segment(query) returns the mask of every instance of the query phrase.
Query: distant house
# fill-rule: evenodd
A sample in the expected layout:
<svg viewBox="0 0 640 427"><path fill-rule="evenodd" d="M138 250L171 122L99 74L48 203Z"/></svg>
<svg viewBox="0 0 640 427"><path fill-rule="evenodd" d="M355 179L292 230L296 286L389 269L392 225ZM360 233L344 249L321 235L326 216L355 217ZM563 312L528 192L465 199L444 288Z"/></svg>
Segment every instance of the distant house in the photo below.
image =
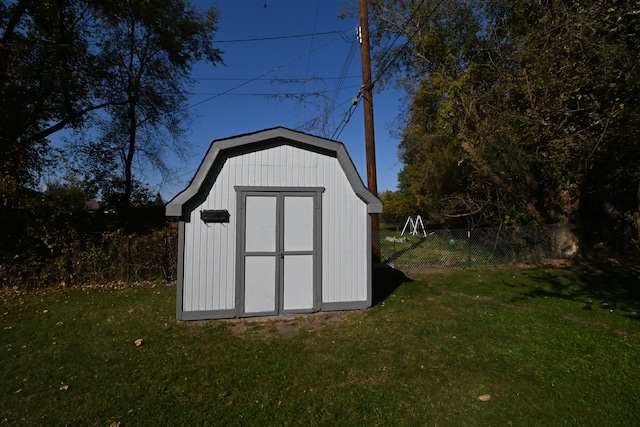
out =
<svg viewBox="0 0 640 427"><path fill-rule="evenodd" d="M177 318L183 320L255 316L366 308L372 304L372 271L370 214L382 212L382 203L363 184L343 144L334 141L280 127L214 141L188 187L166 205L166 216L179 218Z"/></svg>

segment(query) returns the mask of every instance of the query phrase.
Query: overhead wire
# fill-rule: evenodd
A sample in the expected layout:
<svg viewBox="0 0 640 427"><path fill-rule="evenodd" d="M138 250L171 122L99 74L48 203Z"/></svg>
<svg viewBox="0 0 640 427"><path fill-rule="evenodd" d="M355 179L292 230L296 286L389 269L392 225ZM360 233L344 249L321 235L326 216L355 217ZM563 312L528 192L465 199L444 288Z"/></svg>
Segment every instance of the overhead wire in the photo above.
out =
<svg viewBox="0 0 640 427"><path fill-rule="evenodd" d="M349 41L348 35L341 31L335 31L317 32L313 31L315 32L310 33L291 35L264 37L241 39L217 40L213 43L242 43L247 42L266 41L288 39L309 37L313 37L322 35L339 34L344 41Z"/></svg>
<svg viewBox="0 0 640 427"><path fill-rule="evenodd" d="M354 40L351 45L348 53L340 73L334 94L332 98L332 104L335 105L336 101L338 95L341 90L349 70L354 57L357 50L357 45Z"/></svg>
<svg viewBox="0 0 640 427"><path fill-rule="evenodd" d="M361 87L357 94L353 99L352 105L346 113L343 119L338 125L331 138L332 139L337 139L340 135L348 123L355 112L357 106L360 102L363 91L368 82L365 82ZM410 35L400 49L400 51L404 50L427 20L431 18L435 12L444 1L445 0L440 0L433 9L421 23L417 26L415 31ZM384 74L393 63L397 56L395 54L383 67L381 71L377 73L377 77L370 82L372 88L375 84ZM388 46L380 58L381 63L391 50L401 36L401 33L398 33L393 41ZM410 23L418 12L422 7L426 0L422 0L415 9L411 13L407 22Z"/></svg>
<svg viewBox="0 0 640 427"><path fill-rule="evenodd" d="M325 95L328 93L334 93L337 89L330 89L332 90L314 91L288 92L269 92L233 93L226 93L218 92L214 93L208 92L185 92L190 95L211 96L246 96L269 97L283 97L281 98L292 97L317 96L321 96L325 98L329 101L333 100ZM345 89L353 89L361 85L349 86Z"/></svg>
<svg viewBox="0 0 640 427"><path fill-rule="evenodd" d="M353 99L349 108L345 114L343 119L338 125L338 126L332 135L330 139L337 140L342 132L346 127L360 102L362 98L361 96L362 92L362 86L357 95Z"/></svg>
<svg viewBox="0 0 640 427"><path fill-rule="evenodd" d="M319 49L336 40L335 38L314 49L313 44L316 35L339 34L344 41L348 38L343 31L315 32L319 6L318 0L314 22L313 32L303 34L242 39L220 40L216 43L233 43L277 40L308 37L312 37L309 51L277 67L258 76L244 80L236 79L243 82L223 92L214 94L208 98L191 105L187 108L192 108L207 102L220 96L229 95L234 91L252 82L261 80L280 81L287 81L287 79L266 78L266 76L293 63L306 56L308 57L305 73L305 78L301 81L297 79L291 79L291 83L300 82L306 85L309 79L308 74L311 54ZM328 111L334 111L337 107L337 98L340 93L357 48L353 41L344 63L331 98L331 104L334 108ZM350 120L360 102L364 88L363 84L356 95L350 100L351 104L345 115L332 134L332 139L338 138ZM391 43L387 43L384 53L380 57L380 61L383 65L376 77L371 82L372 87L380 79L396 59L397 55L386 61L385 60L403 33L398 33ZM401 51L410 43L422 26L437 10L444 0L440 0L426 18L407 39L400 48ZM422 0L410 15L406 23L410 23L427 0ZM276 94L233 94L239 96L279 96ZM197 80L235 80L233 79L199 78ZM282 96L304 96L305 92L297 94L285 94ZM308 95L318 95L315 92Z"/></svg>
<svg viewBox="0 0 640 427"><path fill-rule="evenodd" d="M352 42L342 67L339 77L336 78L337 82L333 90L327 90L323 93L328 93L333 92L333 96L329 97L325 96L327 100L326 106L321 115L307 121L306 123L311 123L316 122L324 118L328 121L333 112L347 103L345 102L339 105L337 103L337 99L344 86L345 79L353 77L359 78L360 76L348 76L348 73L357 49L357 45L354 38ZM348 89L353 88L354 86L345 88Z"/></svg>
<svg viewBox="0 0 640 427"><path fill-rule="evenodd" d="M317 35L338 34L340 38L334 38L316 48L310 48L309 51L273 69L252 78L228 78L200 77L192 79L198 81L241 81L242 83L222 92L213 94L208 98L191 105L187 108L192 108L224 95L237 96L301 96L310 95L323 96L323 94L317 93L291 93L287 94L247 93L245 94L232 92L252 82L258 81L300 82L305 83L311 80L338 80L338 86L335 90L341 90L345 80L348 78L358 78L361 76L349 76L348 73L349 66L356 50L353 42L348 55L348 64L343 65L343 69L338 77L320 77L314 76L309 79L307 71L304 79L296 78L268 78L266 76L293 63L306 56L341 38L344 42L348 39L345 33L341 31L315 32L315 25L313 33L287 36L255 38L217 41L217 43L230 43L260 41L276 40L306 37ZM196 171L189 171L172 178L175 180L187 175L191 175ZM332 100L335 104L335 95ZM194 95L198 93L191 93Z"/></svg>
<svg viewBox="0 0 640 427"><path fill-rule="evenodd" d="M334 80L360 78L360 75L353 75L349 76L335 76L331 77L317 76L313 76L307 79L303 78L295 77L285 78L287 77L279 78L253 78L254 81L267 81L289 83L287 82L296 83L300 83L306 80ZM202 81L245 81L251 78L241 78L243 77L234 78L220 77L222 78L214 77L196 77L191 80Z"/></svg>
<svg viewBox="0 0 640 427"><path fill-rule="evenodd" d="M312 34L314 34L311 38L309 50L309 54L307 58L307 61L305 73L305 80L308 76L308 75L311 59L311 51L312 51L315 38L315 33L317 24L318 14L319 14L320 0L316 0L316 7L314 19L313 30Z"/></svg>
<svg viewBox="0 0 640 427"><path fill-rule="evenodd" d="M320 0L317 0L315 13L313 30L311 33L281 36L240 39L220 40L216 43L234 43L264 41L277 40L308 37L312 38L309 51L305 54L301 55L286 63L256 77L245 79L234 79L242 82L242 83L222 92L214 94L208 98L191 105L187 108L192 108L224 95L252 96L254 94L237 94L232 92L252 82L266 80L274 82L295 83L302 83L306 88L306 83L312 80L327 80L334 79L338 80L336 87L333 91L326 91L322 94L316 92L308 93L309 96L322 96L330 100L335 107L331 111L336 110L336 99L343 87L344 81L348 78L354 78L360 76L348 76L348 71L358 46L342 31L337 31L315 32L316 28L320 4ZM335 38L314 49L313 44L316 36L329 34L338 34L342 40L350 42L351 46L342 70L339 76L327 78L321 77L308 77L311 58L311 54L320 48L338 39ZM305 56L309 56L308 57L304 80L296 79L266 78L266 76L300 59ZM281 95L284 97L303 97L305 93L296 94L291 93ZM193 80L235 80L233 79L197 78ZM254 96L277 96L277 94L257 94ZM333 92L333 96L329 98L324 94L328 92Z"/></svg>
<svg viewBox="0 0 640 427"><path fill-rule="evenodd" d="M239 84L234 86L227 90L190 105L186 108L190 109L202 104L210 101L220 96L228 94L252 82L262 79L266 76L287 66L293 63L339 39L340 38L334 38L330 40L307 52L304 53L272 69L253 78L248 79Z"/></svg>
<svg viewBox="0 0 640 427"><path fill-rule="evenodd" d="M324 35L337 34L346 42L350 42L348 35L342 31L335 30L333 31L317 32L300 34L277 36L240 39L216 40L215 39L214 44L230 43L238 43L257 42L278 40L299 38L312 37ZM73 45L68 43L61 43L13 42L0 41L0 46L15 47L33 47L56 48L66 48L73 47ZM86 45L94 47L99 46L99 43L95 42L90 42Z"/></svg>

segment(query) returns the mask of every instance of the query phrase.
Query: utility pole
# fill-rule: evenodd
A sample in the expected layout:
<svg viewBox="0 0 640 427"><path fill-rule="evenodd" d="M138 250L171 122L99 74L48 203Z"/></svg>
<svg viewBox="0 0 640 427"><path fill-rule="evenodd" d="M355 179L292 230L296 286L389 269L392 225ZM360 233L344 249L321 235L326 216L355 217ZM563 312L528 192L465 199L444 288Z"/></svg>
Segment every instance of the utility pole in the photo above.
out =
<svg viewBox="0 0 640 427"><path fill-rule="evenodd" d="M367 0L359 0L359 11L360 21L359 34L361 46L362 78L362 86L364 106L364 119L367 169L367 182L368 188L374 195L378 196L377 185L377 180L375 146L373 111L373 83L371 73L371 67L368 19L368 7ZM381 262L379 238L379 214L371 214L372 250L373 258L373 262Z"/></svg>

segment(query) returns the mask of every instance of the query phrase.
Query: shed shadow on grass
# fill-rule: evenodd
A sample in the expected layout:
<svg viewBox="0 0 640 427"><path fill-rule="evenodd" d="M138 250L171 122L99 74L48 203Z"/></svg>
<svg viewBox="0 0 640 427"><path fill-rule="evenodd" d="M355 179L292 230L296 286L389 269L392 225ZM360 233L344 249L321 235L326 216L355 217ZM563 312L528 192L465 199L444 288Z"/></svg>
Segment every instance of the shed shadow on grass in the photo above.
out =
<svg viewBox="0 0 640 427"><path fill-rule="evenodd" d="M640 320L639 314L640 310L640 269L635 266L625 266L593 263L589 265L583 264L576 264L559 268L573 274L579 280L571 280L572 275L555 274L551 271L529 277L540 285L522 295L526 298L535 298L548 297L564 299L583 303L585 311L597 308L609 310L622 310L631 319Z"/></svg>
<svg viewBox="0 0 640 427"><path fill-rule="evenodd" d="M394 253L387 258L385 262L388 263L393 263L404 254L413 250L414 250L423 244L426 240L426 236L424 237L420 237L420 240L402 249L395 251L395 242L394 245Z"/></svg>
<svg viewBox="0 0 640 427"><path fill-rule="evenodd" d="M374 306L383 301L402 284L408 282L412 282L413 280L407 277L403 272L392 267L387 264L380 263L373 266L372 283L372 305Z"/></svg>

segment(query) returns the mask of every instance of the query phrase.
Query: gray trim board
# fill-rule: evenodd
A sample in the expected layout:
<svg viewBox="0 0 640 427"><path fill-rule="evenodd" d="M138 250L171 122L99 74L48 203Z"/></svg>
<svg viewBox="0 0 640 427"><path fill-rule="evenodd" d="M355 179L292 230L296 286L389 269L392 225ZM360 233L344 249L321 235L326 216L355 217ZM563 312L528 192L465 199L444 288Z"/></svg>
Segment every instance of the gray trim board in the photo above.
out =
<svg viewBox="0 0 640 427"><path fill-rule="evenodd" d="M233 318L235 312L234 308L229 310L214 310L192 311L187 311L183 312L183 316L177 320L190 321L197 320L220 319L224 319Z"/></svg>
<svg viewBox="0 0 640 427"><path fill-rule="evenodd" d="M185 224L183 220L178 223L178 248L177 271L177 282L176 315L177 320L184 320L183 302L184 288L184 265L185 231Z"/></svg>
<svg viewBox="0 0 640 427"><path fill-rule="evenodd" d="M263 192L294 192L325 193L325 187L298 187L264 186L234 186L234 189L238 192L254 192L258 193Z"/></svg>
<svg viewBox="0 0 640 427"><path fill-rule="evenodd" d="M332 311L353 310L357 310L369 308L372 306L368 301L348 301L344 302L322 303L322 311Z"/></svg>
<svg viewBox="0 0 640 427"><path fill-rule="evenodd" d="M270 144L274 146L287 144L299 146L306 149L327 153L336 156L353 190L367 205L368 213L382 213L382 202L365 187L351 159L342 143L281 127L277 127L249 134L213 141L194 177L187 188L173 198L166 206L166 216L175 217L182 217L185 212L184 207L204 189L209 174L219 157L224 157L224 153L228 151L255 151L264 148Z"/></svg>
<svg viewBox="0 0 640 427"><path fill-rule="evenodd" d="M372 238L371 229L372 231L371 217L369 214L367 217L367 240L369 243L369 249L367 252L367 295L366 308L371 307L373 300L373 293L372 278L373 274L372 265L373 257Z"/></svg>

